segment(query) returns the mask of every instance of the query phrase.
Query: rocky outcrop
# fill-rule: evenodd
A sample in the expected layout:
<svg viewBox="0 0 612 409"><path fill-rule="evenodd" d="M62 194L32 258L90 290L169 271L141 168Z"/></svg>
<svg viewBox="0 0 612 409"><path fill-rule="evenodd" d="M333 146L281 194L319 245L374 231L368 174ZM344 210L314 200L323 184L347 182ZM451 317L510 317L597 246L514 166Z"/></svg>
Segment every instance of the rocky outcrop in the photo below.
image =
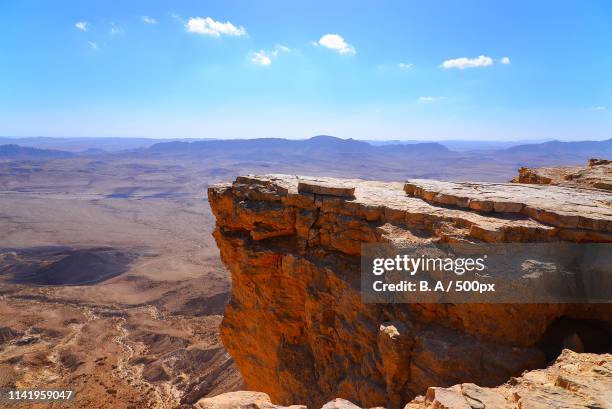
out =
<svg viewBox="0 0 612 409"><path fill-rule="evenodd" d="M604 159L590 159L586 167L560 167L538 168L528 168L524 167L519 169L519 175L514 178L512 182L531 184L547 184L574 187L583 187L607 190L612 190L612 161Z"/></svg>
<svg viewBox="0 0 612 409"><path fill-rule="evenodd" d="M610 345L591 340L610 338L611 305L525 304L365 304L360 295L360 252L362 243L409 242L417 243L471 241L475 242L578 241L612 242L610 195L594 193L589 203L589 192L545 186L529 191L512 184L452 184L416 181L405 184L276 175L239 177L234 182L209 188L209 202L218 222L214 233L222 258L232 275L233 290L221 328L222 339L241 372L248 388L267 393L275 404L301 403L316 408L335 398L346 399L362 407L401 408L417 395L426 394L420 404L427 405L430 386L444 388L469 382L485 388L500 385L526 370L546 367L547 361L559 353L565 340L578 339L585 351L599 352Z"/></svg>
<svg viewBox="0 0 612 409"><path fill-rule="evenodd" d="M553 364L545 369L528 371L496 388L488 388L469 383L458 384L448 388L432 387L428 388L425 394L417 397L406 405L403 409L523 409L528 408L547 409L568 408L577 409L612 409L612 354L581 354L565 349ZM196 407L204 409L230 409L239 408L262 409L280 409L285 407L273 405L267 394L252 392L234 392L200 400ZM347 400L337 398L323 405L321 409L360 409L360 407ZM296 409L306 406L291 406Z"/></svg>
<svg viewBox="0 0 612 409"><path fill-rule="evenodd" d="M430 387L425 395L417 398L408 404L404 409L437 409L441 408L456 409L490 408L495 409L513 409L536 408L548 409L563 408L584 409L595 408L612 409L612 354L579 354L565 349L554 364L546 369L530 371L517 378L513 378L498 388L484 388L471 383L460 384L449 388Z"/></svg>
<svg viewBox="0 0 612 409"><path fill-rule="evenodd" d="M285 406L274 405L267 394L261 392L243 391L236 391L222 394L213 397L200 399L194 406L197 409L306 409L306 406L299 405Z"/></svg>

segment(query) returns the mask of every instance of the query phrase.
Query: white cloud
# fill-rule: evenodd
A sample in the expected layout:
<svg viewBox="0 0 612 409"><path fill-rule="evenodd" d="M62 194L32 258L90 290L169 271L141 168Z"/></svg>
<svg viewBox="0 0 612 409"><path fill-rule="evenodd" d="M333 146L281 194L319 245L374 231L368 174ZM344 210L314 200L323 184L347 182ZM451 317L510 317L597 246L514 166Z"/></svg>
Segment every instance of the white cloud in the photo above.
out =
<svg viewBox="0 0 612 409"><path fill-rule="evenodd" d="M493 58L486 56L482 55L475 58L471 58L463 57L444 61L441 66L446 69L455 68L462 69L469 68L482 67L489 66L493 64Z"/></svg>
<svg viewBox="0 0 612 409"><path fill-rule="evenodd" d="M263 50L261 50L257 52L253 52L251 55L251 61L254 63L258 65L267 66L271 65L272 61L271 57Z"/></svg>
<svg viewBox="0 0 612 409"><path fill-rule="evenodd" d="M148 16L142 16L142 21L147 24L157 24L157 20L155 18Z"/></svg>
<svg viewBox="0 0 612 409"><path fill-rule="evenodd" d="M507 65L511 63L510 58L506 56L505 56L499 61L503 64Z"/></svg>
<svg viewBox="0 0 612 409"><path fill-rule="evenodd" d="M604 106L595 106L591 108L591 110L596 111L605 111L607 108Z"/></svg>
<svg viewBox="0 0 612 409"><path fill-rule="evenodd" d="M325 34L319 39L318 44L329 49L336 51L341 54L346 55L353 55L357 53L354 47L346 42L343 37L337 34Z"/></svg>
<svg viewBox="0 0 612 409"><path fill-rule="evenodd" d="M250 61L258 65L267 66L271 65L274 59L282 52L286 53L291 51L289 47L279 44L274 47L271 51L262 50L255 52L253 52L249 55L251 56Z"/></svg>
<svg viewBox="0 0 612 409"><path fill-rule="evenodd" d="M88 29L88 22L84 21L78 21L75 25L76 28L82 31L87 31Z"/></svg>
<svg viewBox="0 0 612 409"><path fill-rule="evenodd" d="M439 96L438 97L434 96L422 96L418 98L418 101L421 102L426 103L438 101L444 99L445 99L445 97Z"/></svg>
<svg viewBox="0 0 612 409"><path fill-rule="evenodd" d="M216 21L209 17L204 18L200 17L195 17L189 19L185 26L189 32L216 37L220 37L221 35L234 36L242 36L247 34L246 30L243 26L237 27L230 22L228 21L224 23Z"/></svg>
<svg viewBox="0 0 612 409"><path fill-rule="evenodd" d="M399 63L398 66L401 70L407 70L412 68L413 66L413 64L409 63Z"/></svg>
<svg viewBox="0 0 612 409"><path fill-rule="evenodd" d="M97 43L90 41L88 41L88 43L92 50L97 51L99 48Z"/></svg>

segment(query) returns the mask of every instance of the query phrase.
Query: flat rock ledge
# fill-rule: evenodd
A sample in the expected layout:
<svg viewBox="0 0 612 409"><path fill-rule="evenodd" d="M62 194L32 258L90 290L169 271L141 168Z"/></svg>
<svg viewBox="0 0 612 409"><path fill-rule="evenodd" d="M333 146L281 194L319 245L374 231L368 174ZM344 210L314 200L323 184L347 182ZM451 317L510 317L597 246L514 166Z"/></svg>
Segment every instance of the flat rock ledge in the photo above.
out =
<svg viewBox="0 0 612 409"><path fill-rule="evenodd" d="M446 182L430 180L411 180L405 184L404 189L409 196L417 197L432 203L453 206L481 212L512 213L522 214L532 219L560 228L585 229L606 232L612 232L612 193L587 189L545 185L527 185L508 183L472 183Z"/></svg>

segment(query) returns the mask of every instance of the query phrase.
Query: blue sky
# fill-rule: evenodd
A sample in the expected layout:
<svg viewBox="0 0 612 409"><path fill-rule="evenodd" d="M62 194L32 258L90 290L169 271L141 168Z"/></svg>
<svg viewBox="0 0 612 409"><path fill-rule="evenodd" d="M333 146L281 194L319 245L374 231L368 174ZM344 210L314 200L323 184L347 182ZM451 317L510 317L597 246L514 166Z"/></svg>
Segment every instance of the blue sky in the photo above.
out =
<svg viewBox="0 0 612 409"><path fill-rule="evenodd" d="M107 136L240 138L249 137L303 138L318 134L365 139L471 139L504 140L549 138L566 139L602 139L612 137L612 2L604 0L511 1L307 1L91 1L50 1L10 0L0 2L0 136Z"/></svg>

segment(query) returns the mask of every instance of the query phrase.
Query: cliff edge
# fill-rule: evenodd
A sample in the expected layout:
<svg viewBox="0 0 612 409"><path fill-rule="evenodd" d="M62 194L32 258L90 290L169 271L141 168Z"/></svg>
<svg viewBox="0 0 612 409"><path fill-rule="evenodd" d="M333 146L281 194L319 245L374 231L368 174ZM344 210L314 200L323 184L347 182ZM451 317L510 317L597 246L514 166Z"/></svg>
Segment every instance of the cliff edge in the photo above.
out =
<svg viewBox="0 0 612 409"><path fill-rule="evenodd" d="M544 368L568 346L579 352L603 353L609 350L612 319L611 304L363 304L360 292L360 243L415 242L540 242L545 241L612 242L612 195L607 191L546 185L455 183L418 180L405 183L389 183L280 175L238 177L233 183L209 187L209 202L218 222L214 233L223 261L232 274L233 291L221 328L222 340L238 366L249 389L267 393L274 404L303 404L316 408L335 398L344 398L363 407L401 408L418 395L426 396L409 408L428 407L426 402L463 392L463 387L430 391L472 382L482 388L499 386L526 370ZM597 355L604 361L609 376L610 355ZM435 407L469 407L431 404Z"/></svg>

